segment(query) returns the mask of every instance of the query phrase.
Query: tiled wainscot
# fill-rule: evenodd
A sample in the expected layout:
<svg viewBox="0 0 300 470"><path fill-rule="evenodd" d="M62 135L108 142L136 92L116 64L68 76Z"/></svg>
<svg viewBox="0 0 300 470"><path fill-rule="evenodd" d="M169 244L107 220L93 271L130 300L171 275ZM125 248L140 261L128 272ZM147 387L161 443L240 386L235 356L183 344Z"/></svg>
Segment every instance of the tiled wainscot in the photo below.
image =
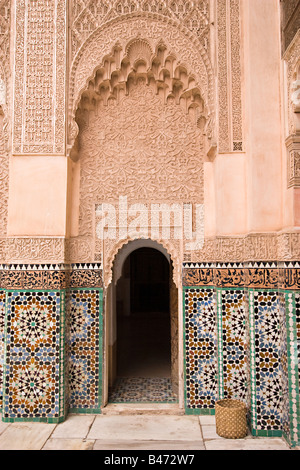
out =
<svg viewBox="0 0 300 470"><path fill-rule="evenodd" d="M185 407L187 413L200 414L213 413L216 400L224 398L230 398L242 400L247 404L250 430L254 436L284 436L291 445L298 445L300 436L299 389L300 323L299 305L300 273L298 263L259 262L261 263L239 263L213 264L187 263L183 264L183 293L185 360Z"/></svg>

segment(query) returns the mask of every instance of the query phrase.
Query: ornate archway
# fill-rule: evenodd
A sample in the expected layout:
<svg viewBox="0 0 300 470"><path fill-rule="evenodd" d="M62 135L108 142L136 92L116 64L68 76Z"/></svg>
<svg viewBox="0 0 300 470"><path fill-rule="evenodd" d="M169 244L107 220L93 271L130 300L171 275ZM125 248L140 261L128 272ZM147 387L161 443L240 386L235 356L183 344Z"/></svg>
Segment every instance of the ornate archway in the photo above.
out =
<svg viewBox="0 0 300 470"><path fill-rule="evenodd" d="M136 240L150 240L161 245L171 258L173 267L172 308L175 313L177 337L182 337L182 310L181 271L186 242L182 219L176 218L176 207L182 212L185 205L195 206L204 203L204 162L214 141L213 84L211 69L206 52L193 35L175 21L149 14L134 14L122 16L122 21L112 20L92 33L74 58L71 75L69 127L69 150L73 192L69 212L73 218L70 225L69 261L90 263L97 262L102 264L105 303L107 310L107 318L111 317L112 307L115 300L112 286L114 260L123 247ZM177 340L177 360L183 361L182 346ZM179 401L183 404L183 387L179 388ZM177 376L182 376L183 363L179 363ZM110 335L108 328L104 333L108 345ZM167 218L161 212L167 207ZM158 217L152 217L156 210Z"/></svg>
<svg viewBox="0 0 300 470"><path fill-rule="evenodd" d="M153 401L165 403L179 403L182 408L183 402L182 372L183 368L182 358L179 354L182 331L182 311L181 306L178 302L178 289L173 280L173 262L169 252L161 243L147 239L136 239L122 245L114 257L112 263L112 278L106 290L105 313L104 311L106 329L105 334L105 353L103 386L104 394L104 406L115 400L126 403L126 388L129 384L127 400L132 401L132 383L142 389L135 396L133 402ZM164 279L163 292L155 292L157 298L161 293L164 299L162 311L160 309L161 303L154 302L149 306L145 297L145 290L154 282L157 290L157 270L162 269L161 262L163 258L167 267L167 280L165 269L160 273L159 280ZM153 252L146 254L151 266L135 262L130 270L131 257L146 250ZM137 300L129 296L135 282L141 283L142 289L138 297L140 302L132 302L142 310L137 310L131 302ZM140 272L138 279L132 277L137 268ZM157 266L157 255L160 255L160 262ZM149 268L152 273L149 285ZM157 310L151 310L155 304ZM125 369L125 376L121 374ZM124 268L127 274L124 277ZM144 267L147 274L143 271Z"/></svg>
<svg viewBox="0 0 300 470"><path fill-rule="evenodd" d="M93 226L97 204L107 201L117 204L117 196L127 196L129 203L181 203L202 204L204 200L203 164L209 147L213 141L213 126L211 76L207 58L201 46L197 51L193 42L180 31L176 44L169 45L165 39L152 40L154 24L161 26L161 22L153 18L145 23L139 18L131 16L127 18L129 24L134 25L135 37L125 42L121 32L119 38L95 66L91 67L103 46L100 37L108 25L96 31L81 49L75 60L72 75L74 79L72 106L76 105L76 111L71 111L70 125L73 130L69 135L71 148L70 153L73 169L73 187L77 187L73 196L71 213L77 215L79 210L79 224L73 222L69 244L69 261L84 262L102 261L105 274L108 270L104 263L113 248L107 236L101 247ZM180 258L183 258L184 246L178 242L178 236L171 241ZM135 31L146 24L147 39ZM182 40L184 62L176 52ZM87 71L86 54L91 54L90 47L93 51ZM87 83L81 79L83 75L90 77ZM166 237L151 234L153 238L162 239ZM195 74L190 63L198 70ZM118 29L119 23L112 23ZM199 62L203 65L199 71ZM131 239L123 236L119 239ZM159 33L154 29L157 38Z"/></svg>

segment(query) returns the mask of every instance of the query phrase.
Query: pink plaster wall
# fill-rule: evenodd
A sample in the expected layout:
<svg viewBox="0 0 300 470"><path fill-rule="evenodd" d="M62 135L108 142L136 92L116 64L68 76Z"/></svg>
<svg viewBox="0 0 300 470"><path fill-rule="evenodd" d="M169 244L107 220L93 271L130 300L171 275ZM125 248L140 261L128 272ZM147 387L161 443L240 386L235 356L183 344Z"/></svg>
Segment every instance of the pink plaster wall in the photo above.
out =
<svg viewBox="0 0 300 470"><path fill-rule="evenodd" d="M282 229L282 169L281 154L282 144L281 137L283 128L281 118L280 65L280 25L279 8L277 2L273 0L242 0L244 45L244 88L245 96L244 109L247 162L248 220L248 231L273 231Z"/></svg>
<svg viewBox="0 0 300 470"><path fill-rule="evenodd" d="M205 217L205 237L214 237L216 234L216 220L215 201L216 193L214 173L214 162L204 162L204 195Z"/></svg>
<svg viewBox="0 0 300 470"><path fill-rule="evenodd" d="M300 190L293 191L286 188L286 156L283 156L284 148L282 109L282 73L281 69L279 9L276 0L241 0L243 46L242 51L243 73L242 80L243 100L244 138L245 153L220 154L211 162L205 162L204 170L205 224L205 236L239 235L251 232L263 232L280 230L287 226L300 225ZM72 162L64 157L49 157L45 156L14 157L10 160L10 179L8 225L8 236L78 236L79 198L79 178L80 164ZM73 217L69 218L65 215L71 213Z"/></svg>
<svg viewBox="0 0 300 470"><path fill-rule="evenodd" d="M246 179L246 154L222 154L217 156L214 163L216 195L216 234L220 236L223 235L236 235L245 234L247 230L247 202Z"/></svg>
<svg viewBox="0 0 300 470"><path fill-rule="evenodd" d="M294 225L299 228L300 228L300 188L298 188L294 190Z"/></svg>
<svg viewBox="0 0 300 470"><path fill-rule="evenodd" d="M67 159L64 157L35 156L31 157L24 156L20 157L11 157L10 164L10 179L9 200L8 223L8 236L65 236L66 228L66 206L67 172Z"/></svg>

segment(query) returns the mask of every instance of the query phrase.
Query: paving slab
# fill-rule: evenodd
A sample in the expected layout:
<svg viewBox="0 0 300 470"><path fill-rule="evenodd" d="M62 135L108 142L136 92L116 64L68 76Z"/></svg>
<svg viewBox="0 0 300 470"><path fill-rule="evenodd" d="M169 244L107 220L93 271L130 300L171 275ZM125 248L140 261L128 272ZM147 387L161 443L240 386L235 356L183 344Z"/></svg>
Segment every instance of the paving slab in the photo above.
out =
<svg viewBox="0 0 300 470"><path fill-rule="evenodd" d="M203 440L217 439L221 437L216 433L216 427L212 425L201 425Z"/></svg>
<svg viewBox="0 0 300 470"><path fill-rule="evenodd" d="M163 450L167 451L186 450L194 451L199 450L205 450L204 444L200 440L196 441L178 441L176 440L170 441L115 441L95 440L94 450L126 450L130 451L137 450Z"/></svg>
<svg viewBox="0 0 300 470"><path fill-rule="evenodd" d="M289 450L288 446L283 439L279 438L255 438L250 438L232 440L234 439L222 439L222 438L205 441L205 446L206 450L271 450Z"/></svg>
<svg viewBox="0 0 300 470"><path fill-rule="evenodd" d="M201 425L203 439L206 441L206 440L217 439L223 439L228 440L224 438L223 438L217 434L216 427L213 425ZM254 438L251 434L250 430L248 428L247 437L246 435L244 439L252 439Z"/></svg>
<svg viewBox="0 0 300 470"><path fill-rule="evenodd" d="M215 426L216 422L215 417L214 415L200 415L199 417L199 421L201 426L206 425L210 425Z"/></svg>
<svg viewBox="0 0 300 470"><path fill-rule="evenodd" d="M7 429L11 424L12 423L7 423L0 421L0 436L3 432L3 431Z"/></svg>
<svg viewBox="0 0 300 470"><path fill-rule="evenodd" d="M59 438L70 439L84 439L86 438L92 424L95 419L95 415L69 415L65 421L59 424L58 424L51 437L55 439Z"/></svg>
<svg viewBox="0 0 300 470"><path fill-rule="evenodd" d="M46 443L43 448L42 450L93 450L94 445L95 441L93 440L71 439L66 439L62 438L56 439L50 438Z"/></svg>
<svg viewBox="0 0 300 470"><path fill-rule="evenodd" d="M12 423L2 432L0 440L0 450L40 450L44 445L47 440L50 436L57 425L58 424L38 423Z"/></svg>
<svg viewBox="0 0 300 470"><path fill-rule="evenodd" d="M147 415L131 416L116 416L118 415L106 416L102 415L96 417L88 435L88 439L119 441L149 441L153 440L158 441L194 441L198 438L201 442L201 432L198 417L194 416L163 416L157 415L151 416Z"/></svg>

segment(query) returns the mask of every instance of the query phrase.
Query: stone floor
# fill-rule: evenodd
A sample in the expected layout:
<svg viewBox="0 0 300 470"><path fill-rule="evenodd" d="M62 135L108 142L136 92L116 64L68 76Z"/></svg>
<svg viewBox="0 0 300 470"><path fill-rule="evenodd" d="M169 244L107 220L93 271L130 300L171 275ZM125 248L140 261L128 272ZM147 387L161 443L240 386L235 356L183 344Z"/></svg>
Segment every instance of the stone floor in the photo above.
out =
<svg viewBox="0 0 300 470"><path fill-rule="evenodd" d="M216 434L215 421L215 416L180 416L162 414L154 415L124 415L116 414L106 415L69 415L66 421L60 424L26 423L6 423L0 422L0 450L98 450L113 451L156 450L175 451L186 450L190 451L209 450L290 450L285 441L280 438L256 438L249 435L245 439L231 440L221 438Z"/></svg>

